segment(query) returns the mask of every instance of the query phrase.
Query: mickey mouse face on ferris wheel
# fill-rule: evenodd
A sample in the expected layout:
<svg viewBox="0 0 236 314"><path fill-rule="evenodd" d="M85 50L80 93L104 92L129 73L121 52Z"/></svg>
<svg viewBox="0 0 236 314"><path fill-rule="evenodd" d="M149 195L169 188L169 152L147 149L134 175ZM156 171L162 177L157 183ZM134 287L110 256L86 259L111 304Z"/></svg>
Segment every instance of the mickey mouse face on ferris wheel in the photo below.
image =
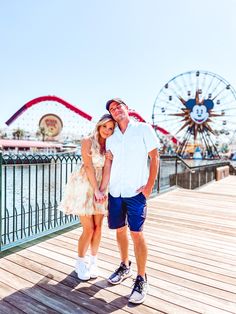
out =
<svg viewBox="0 0 236 314"><path fill-rule="evenodd" d="M201 101L203 102L199 104L196 103L196 99L189 99L185 104L185 105L190 111L190 116L193 121L198 124L201 124L208 120L209 116L209 112L212 108L213 110L214 105L213 101L209 99Z"/></svg>

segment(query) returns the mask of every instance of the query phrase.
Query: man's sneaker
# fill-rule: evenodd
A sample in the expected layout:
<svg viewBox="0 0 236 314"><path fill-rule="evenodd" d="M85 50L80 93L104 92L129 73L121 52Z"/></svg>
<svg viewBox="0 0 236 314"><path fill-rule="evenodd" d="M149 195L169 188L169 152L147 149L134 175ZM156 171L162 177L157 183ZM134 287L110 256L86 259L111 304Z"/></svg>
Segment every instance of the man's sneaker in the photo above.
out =
<svg viewBox="0 0 236 314"><path fill-rule="evenodd" d="M121 283L123 280L131 276L132 276L131 261L129 261L129 266L127 267L123 262L121 263L119 268L108 278L108 282L114 285Z"/></svg>
<svg viewBox="0 0 236 314"><path fill-rule="evenodd" d="M129 302L131 303L138 304L143 303L146 297L148 290L148 286L147 277L145 273L145 279L139 275L136 278L133 289L129 298Z"/></svg>
<svg viewBox="0 0 236 314"><path fill-rule="evenodd" d="M86 263L82 261L77 261L76 264L75 270L77 273L78 278L81 280L89 280L90 278L90 272L88 267Z"/></svg>

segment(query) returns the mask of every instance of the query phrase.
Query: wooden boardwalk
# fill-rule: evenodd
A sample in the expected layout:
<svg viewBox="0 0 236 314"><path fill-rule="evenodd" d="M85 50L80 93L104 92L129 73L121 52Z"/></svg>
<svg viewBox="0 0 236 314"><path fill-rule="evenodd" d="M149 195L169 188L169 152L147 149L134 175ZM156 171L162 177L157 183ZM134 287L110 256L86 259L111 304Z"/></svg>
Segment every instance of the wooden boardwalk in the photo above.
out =
<svg viewBox="0 0 236 314"><path fill-rule="evenodd" d="M178 189L165 193L149 201L148 218L145 225L145 232L149 248L149 256L147 266L148 277L150 286L150 292L144 304L136 306L127 304L127 299L133 282L131 277L118 286L110 286L106 280L109 275L119 264L119 256L116 244L114 231L109 230L104 222L103 236L99 256L99 264L101 271L101 276L95 280L80 282L76 277L74 270L77 240L82 228L70 229L69 231L48 237L44 240L38 240L32 245L26 245L5 254L0 260L0 313L64 313L169 313L174 314L197 313L236 313L236 176L231 176L218 182L214 182L198 190L193 191ZM130 249L131 259L135 267L134 253Z"/></svg>

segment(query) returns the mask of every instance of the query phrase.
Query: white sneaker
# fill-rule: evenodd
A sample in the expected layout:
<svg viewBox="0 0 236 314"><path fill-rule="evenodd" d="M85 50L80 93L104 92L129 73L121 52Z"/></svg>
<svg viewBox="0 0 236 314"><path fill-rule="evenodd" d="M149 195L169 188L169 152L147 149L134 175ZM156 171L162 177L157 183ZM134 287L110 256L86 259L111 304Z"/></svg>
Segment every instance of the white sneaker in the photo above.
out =
<svg viewBox="0 0 236 314"><path fill-rule="evenodd" d="M81 261L76 261L75 271L77 272L77 275L79 279L84 280L89 280L90 278L90 272L88 267L85 262Z"/></svg>
<svg viewBox="0 0 236 314"><path fill-rule="evenodd" d="M76 260L75 265L75 272L78 273L79 263L82 262L84 262L87 266L89 263L89 261L88 256L84 256L86 257L81 258L83 257L80 258L79 256Z"/></svg>
<svg viewBox="0 0 236 314"><path fill-rule="evenodd" d="M94 279L98 277L99 270L96 263L91 263L89 267L90 272L90 276L93 280Z"/></svg>

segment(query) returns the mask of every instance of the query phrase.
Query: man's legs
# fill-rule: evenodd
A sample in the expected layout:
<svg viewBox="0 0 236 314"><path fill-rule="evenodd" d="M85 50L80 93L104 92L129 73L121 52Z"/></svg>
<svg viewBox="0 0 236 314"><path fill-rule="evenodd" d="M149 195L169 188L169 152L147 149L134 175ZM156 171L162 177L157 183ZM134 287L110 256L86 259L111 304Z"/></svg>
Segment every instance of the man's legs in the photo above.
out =
<svg viewBox="0 0 236 314"><path fill-rule="evenodd" d="M131 231L131 236L133 240L134 246L134 250L136 259L137 267L137 276L135 280L134 286L130 295L129 300L130 303L138 304L143 303L146 297L148 291L148 287L147 276L145 270L146 270L147 252L147 247L144 236L142 231L138 232Z"/></svg>
<svg viewBox="0 0 236 314"><path fill-rule="evenodd" d="M120 253L121 261L122 262L128 267L129 265L128 250L129 242L128 237L127 226L123 226L125 227L118 228L116 231L116 236L119 249Z"/></svg>
<svg viewBox="0 0 236 314"><path fill-rule="evenodd" d="M108 283L109 282L114 285L118 284L124 280L132 275L131 262L129 261L128 254L128 243L129 245L127 226L123 226L123 227L117 229L116 232L117 242L119 249L120 253L121 263L119 267L115 271L108 279Z"/></svg>
<svg viewBox="0 0 236 314"><path fill-rule="evenodd" d="M131 235L134 245L134 250L137 266L137 275L139 275L143 277L144 278L145 277L145 273L147 257L147 247L145 239L142 231L138 232L131 231Z"/></svg>
<svg viewBox="0 0 236 314"><path fill-rule="evenodd" d="M128 248L129 242L128 238L127 221L127 212L126 207L123 201L122 197L113 197L113 196L109 194L108 205L109 214L108 217L108 224L110 229L116 229L116 235L117 243L119 248L121 260L121 262L125 263L128 267L129 260L128 259Z"/></svg>
<svg viewBox="0 0 236 314"><path fill-rule="evenodd" d="M108 282L115 285L120 283L126 278L130 277L132 274L131 263L128 258L128 248L129 242L128 238L127 221L127 210L122 198L123 197L114 197L109 194L109 203L108 207L109 211L108 220L108 224L110 229L116 229L116 233L117 243L119 248L121 261L120 266L111 275L108 279Z"/></svg>
<svg viewBox="0 0 236 314"><path fill-rule="evenodd" d="M147 277L145 272L146 268L147 254L147 247L144 236L143 231L143 227L146 217L146 199L142 193L139 194L131 198L127 198L126 201L128 220L130 231L134 246L134 250L137 266L137 276L131 293L129 298L129 302L133 303L138 304L142 303L145 299L147 294L148 288Z"/></svg>

